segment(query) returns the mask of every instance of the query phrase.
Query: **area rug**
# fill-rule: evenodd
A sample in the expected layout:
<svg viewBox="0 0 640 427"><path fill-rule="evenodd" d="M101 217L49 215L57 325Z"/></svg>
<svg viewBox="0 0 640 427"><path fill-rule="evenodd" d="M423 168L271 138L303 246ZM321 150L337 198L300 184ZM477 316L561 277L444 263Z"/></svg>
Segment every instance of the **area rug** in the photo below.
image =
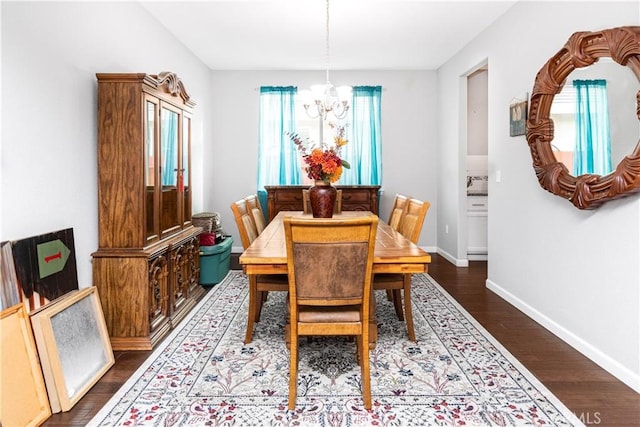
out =
<svg viewBox="0 0 640 427"><path fill-rule="evenodd" d="M300 352L297 407L294 411L287 410L289 367L288 351L284 341L285 313L285 293L272 292L265 303L251 343L243 344L248 308L248 279L241 271L231 271L222 282L212 289L177 329L173 331L93 419L89 426L458 426L566 426L583 424L519 363L427 274L414 275L412 280L414 316L417 342L408 341L405 323L398 320L383 290L377 292L378 343L370 353L373 409L367 410L362 407L360 371L355 358L355 343L342 336L300 340Z"/></svg>

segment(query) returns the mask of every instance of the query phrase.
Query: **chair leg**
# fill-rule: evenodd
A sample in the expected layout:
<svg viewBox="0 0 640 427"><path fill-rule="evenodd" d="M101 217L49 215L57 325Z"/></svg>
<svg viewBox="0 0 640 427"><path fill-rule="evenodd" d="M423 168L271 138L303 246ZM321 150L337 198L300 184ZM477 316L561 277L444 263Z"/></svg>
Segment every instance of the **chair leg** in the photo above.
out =
<svg viewBox="0 0 640 427"><path fill-rule="evenodd" d="M294 410L296 405L297 393L297 383L298 361L298 341L297 330L295 334L293 331L294 328L290 328L291 332L290 341L290 372L289 389L288 410Z"/></svg>
<svg viewBox="0 0 640 427"><path fill-rule="evenodd" d="M368 340L369 342L368 332L358 337L359 342L358 349L358 356L361 368L362 385L363 403L365 409L370 410L372 405L371 398L371 385L370 370L369 349Z"/></svg>
<svg viewBox="0 0 640 427"><path fill-rule="evenodd" d="M400 290L401 289L393 289L392 292L393 297L392 299L397 316L400 321L404 320L404 315L402 305L402 296ZM406 294L405 297L406 299Z"/></svg>
<svg viewBox="0 0 640 427"><path fill-rule="evenodd" d="M257 308L258 299L257 284L257 278L253 275L249 275L249 305L247 319L247 326L245 338L244 343L247 344L252 341L252 337Z"/></svg>
<svg viewBox="0 0 640 427"><path fill-rule="evenodd" d="M392 291L391 289L387 289L386 291L387 299L388 301L392 301L393 300L393 296Z"/></svg>
<svg viewBox="0 0 640 427"><path fill-rule="evenodd" d="M369 327L367 339L369 343L368 347L370 351L371 350L375 349L376 345L377 337L377 331L376 308L376 297L375 292L372 288L370 298L369 323Z"/></svg>
<svg viewBox="0 0 640 427"><path fill-rule="evenodd" d="M406 321L408 333L409 340L416 342L412 311L411 294L411 274L405 274L404 281L404 304Z"/></svg>

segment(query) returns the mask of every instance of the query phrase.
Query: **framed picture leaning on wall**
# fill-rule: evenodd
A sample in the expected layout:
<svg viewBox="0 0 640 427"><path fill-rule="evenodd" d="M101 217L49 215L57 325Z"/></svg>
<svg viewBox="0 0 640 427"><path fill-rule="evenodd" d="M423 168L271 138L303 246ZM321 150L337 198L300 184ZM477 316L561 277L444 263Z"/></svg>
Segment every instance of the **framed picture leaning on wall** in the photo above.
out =
<svg viewBox="0 0 640 427"><path fill-rule="evenodd" d="M89 287L72 291L31 313L31 322L40 358L52 412L68 411L107 371L114 363L114 357L96 287Z"/></svg>

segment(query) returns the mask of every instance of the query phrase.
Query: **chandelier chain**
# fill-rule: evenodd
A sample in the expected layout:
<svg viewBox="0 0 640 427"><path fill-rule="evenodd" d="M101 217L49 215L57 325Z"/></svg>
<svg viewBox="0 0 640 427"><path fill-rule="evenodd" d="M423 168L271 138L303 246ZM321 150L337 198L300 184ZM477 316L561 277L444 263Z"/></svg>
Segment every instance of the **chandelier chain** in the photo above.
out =
<svg viewBox="0 0 640 427"><path fill-rule="evenodd" d="M346 114L349 109L349 102L352 95L351 87L347 86L343 86L336 88L331 83L329 79L330 67L330 0L326 0L326 22L325 32L326 38L325 42L326 68L326 80L324 85L312 85L310 90L306 90L301 92L303 99L303 105L308 116L313 119L318 118L326 121L328 113L332 113L336 119L340 120L346 117Z"/></svg>
<svg viewBox="0 0 640 427"><path fill-rule="evenodd" d="M330 57L330 21L329 4L329 0L326 0L326 81L329 82Z"/></svg>

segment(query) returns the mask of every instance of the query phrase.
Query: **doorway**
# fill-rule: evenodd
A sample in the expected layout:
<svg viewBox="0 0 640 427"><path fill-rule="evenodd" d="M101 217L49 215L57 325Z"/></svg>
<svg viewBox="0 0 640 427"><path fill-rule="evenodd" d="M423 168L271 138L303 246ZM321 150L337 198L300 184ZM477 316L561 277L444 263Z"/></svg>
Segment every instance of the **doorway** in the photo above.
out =
<svg viewBox="0 0 640 427"><path fill-rule="evenodd" d="M466 162L467 254L467 260L487 260L488 256L487 228L488 222L488 65L484 64L467 75L467 139Z"/></svg>

